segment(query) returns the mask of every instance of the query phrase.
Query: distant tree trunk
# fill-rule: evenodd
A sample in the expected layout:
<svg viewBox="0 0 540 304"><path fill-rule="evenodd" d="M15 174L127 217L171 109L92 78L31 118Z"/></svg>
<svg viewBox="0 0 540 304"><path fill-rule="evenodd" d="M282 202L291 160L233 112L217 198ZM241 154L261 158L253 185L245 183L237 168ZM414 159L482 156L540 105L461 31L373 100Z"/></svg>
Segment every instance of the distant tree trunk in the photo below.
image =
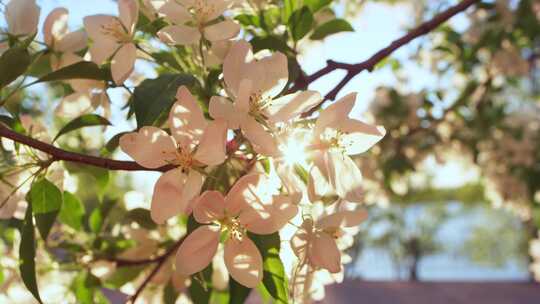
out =
<svg viewBox="0 0 540 304"><path fill-rule="evenodd" d="M409 267L409 280L415 282L419 281L418 272L418 268L422 253L421 252L420 244L419 240L415 237L414 237L409 241L408 245L409 253L412 259L411 263Z"/></svg>

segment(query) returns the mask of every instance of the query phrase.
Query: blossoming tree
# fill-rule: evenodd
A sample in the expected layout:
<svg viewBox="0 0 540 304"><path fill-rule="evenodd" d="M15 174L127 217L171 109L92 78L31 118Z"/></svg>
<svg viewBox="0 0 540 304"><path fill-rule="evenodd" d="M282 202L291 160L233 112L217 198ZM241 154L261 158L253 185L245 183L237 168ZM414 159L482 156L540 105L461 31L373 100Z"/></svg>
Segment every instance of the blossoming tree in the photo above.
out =
<svg viewBox="0 0 540 304"><path fill-rule="evenodd" d="M443 118L415 116L419 108L429 109L422 96L406 98L388 89L381 93L371 109L375 121L360 120L350 113L358 100L355 92L336 98L348 82L362 72L380 68L395 50L436 29L453 16L477 5L486 11L497 9L478 0L464 0L438 13L366 60L355 64L330 61L321 69L308 75L297 60L303 44L354 28L344 19L337 17L331 0L240 1L226 0L118 0L118 14L85 16L82 29L68 29L68 8L56 8L46 16L42 28L38 28L40 9L35 0L11 0L3 7L7 27L0 33L0 135L2 139L2 163L0 174L0 226L6 233L1 236L15 262L0 271L13 281L20 280L38 302L48 303L41 287L60 273L72 292L63 300L80 303L127 301L133 303L158 294L165 303L173 303L179 298L196 303L243 303L252 292L277 303L308 302L320 296L320 284L342 280L344 261L358 226L368 217L367 204L395 194L390 184L396 174L404 176L424 154L436 152L437 144L462 143L485 139L484 147L493 152L500 136L487 137L443 131L446 123L454 130L480 128L472 125L496 106L480 103L492 91L493 77L487 76L464 89L463 96L446 108ZM501 38L490 68L515 78L529 68L517 50L531 46L535 32L523 32L521 39ZM132 174L123 171L156 172L160 175L144 208L128 207L122 200ZM106 130L113 121L129 124L133 129L111 136L106 143L93 144L85 132L90 126ZM539 160L537 144L525 161L518 155L512 163L500 155L488 153L477 162L499 162L513 179L511 165L530 166ZM442 57L458 56L453 47L472 57L469 45L459 45L450 28L443 29L448 45L433 45ZM334 88L324 94L308 89L311 83L339 69L347 72ZM440 59L464 64L454 68L464 73L485 63L469 57ZM124 91L125 105L117 114L111 108L111 92ZM480 112L471 120L450 115L471 104ZM35 87L46 88L57 102L53 103L28 93ZM538 1L520 1L530 9L528 17L538 18ZM485 170L497 187L506 183L493 171ZM527 201L539 187L537 182L526 185ZM114 160L122 152L133 160ZM44 102L44 108L29 104L34 100ZM537 127L525 136L538 137ZM527 173L538 177L538 167ZM509 58L515 58L516 64L504 63ZM478 101L467 100L474 93Z"/></svg>

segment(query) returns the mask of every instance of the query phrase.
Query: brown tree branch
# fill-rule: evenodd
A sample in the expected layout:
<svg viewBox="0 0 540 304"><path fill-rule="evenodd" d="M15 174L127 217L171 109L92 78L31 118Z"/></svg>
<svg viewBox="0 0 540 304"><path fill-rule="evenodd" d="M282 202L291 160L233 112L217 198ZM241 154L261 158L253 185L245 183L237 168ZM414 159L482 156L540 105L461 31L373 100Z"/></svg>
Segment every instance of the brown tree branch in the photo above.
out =
<svg viewBox="0 0 540 304"><path fill-rule="evenodd" d="M293 92L304 88L319 78L336 70L345 70L347 73L337 86L326 95L323 101L304 114L303 117L308 116L320 108L325 100L333 100L348 82L364 70L372 71L377 64L396 50L418 37L428 33L455 15L465 10L469 7L480 1L478 0L465 0L439 14L429 21L425 22L402 37L394 41L387 47L381 50L365 61L355 64L351 64L327 60L327 66L308 76L302 77L302 81L298 81L288 92ZM154 169L145 168L134 162L130 161L122 161L70 152L13 131L0 123L0 136L31 147L51 155L53 161L66 161L89 165L114 170L137 171L159 171L163 172L171 169L171 166L165 166L160 168Z"/></svg>
<svg viewBox="0 0 540 304"><path fill-rule="evenodd" d="M342 90L345 85L357 75L366 70L372 72L376 65L395 51L413 40L430 32L452 17L465 10L480 0L464 0L458 4L438 14L430 20L423 23L406 34L402 37L394 41L387 47L379 51L368 59L362 62L356 64L352 64L328 60L326 66L312 74L304 77L291 88L288 92L294 92L303 89L316 80L336 70L345 70L347 73L334 89L327 93L322 101L317 105L307 112L303 114L303 118L309 116L320 108L325 100L334 100L339 92Z"/></svg>

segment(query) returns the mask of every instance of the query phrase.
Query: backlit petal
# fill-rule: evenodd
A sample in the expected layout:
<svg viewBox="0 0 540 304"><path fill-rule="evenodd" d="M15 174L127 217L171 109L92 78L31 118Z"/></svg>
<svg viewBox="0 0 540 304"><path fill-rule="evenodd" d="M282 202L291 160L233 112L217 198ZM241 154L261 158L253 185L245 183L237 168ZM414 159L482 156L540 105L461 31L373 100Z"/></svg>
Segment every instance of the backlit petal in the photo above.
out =
<svg viewBox="0 0 540 304"><path fill-rule="evenodd" d="M34 34L37 30L39 19L40 11L40 7L36 5L36 0L11 0L5 7L5 15L8 27L8 32L14 35L29 35Z"/></svg>
<svg viewBox="0 0 540 304"><path fill-rule="evenodd" d="M139 5L138 0L118 0L119 12L119 18L129 34L133 33L136 24L138 19Z"/></svg>
<svg viewBox="0 0 540 304"><path fill-rule="evenodd" d="M289 197L281 195L279 196L274 196L272 200L269 203L251 204L250 207L241 212L239 219L241 223L245 226L248 231L258 234L271 234L280 230L290 220L298 213L298 207L293 203Z"/></svg>
<svg viewBox="0 0 540 304"><path fill-rule="evenodd" d="M323 131L326 127L334 127L336 123L340 122L342 120L347 118L353 107L356 100L356 93L350 93L329 106L321 112L315 124L314 133L317 138Z"/></svg>
<svg viewBox="0 0 540 304"><path fill-rule="evenodd" d="M277 144L275 139L269 132L265 130L263 126L252 117L248 116L245 120L241 122L241 127L242 131L245 136L250 142L256 152L266 156L270 156L277 155Z"/></svg>
<svg viewBox="0 0 540 304"><path fill-rule="evenodd" d="M341 269L341 254L334 239L330 235L320 232L322 233L315 233L312 238L308 248L308 254L309 262L314 266L326 269L332 273L338 273Z"/></svg>
<svg viewBox="0 0 540 304"><path fill-rule="evenodd" d="M340 138L340 146L344 148L346 154L351 155L359 154L365 152L383 138L386 133L384 127L366 124L358 120L348 119L344 119L337 124L336 128L344 134Z"/></svg>
<svg viewBox="0 0 540 304"><path fill-rule="evenodd" d="M223 71L224 79L228 90L235 98L238 94L240 81L245 78L250 69L250 63L253 59L253 55L250 44L244 40L240 40L232 45L227 55L224 60L223 67Z"/></svg>
<svg viewBox="0 0 540 304"><path fill-rule="evenodd" d="M191 150L199 143L207 126L207 122L199 105L195 98L185 86L181 86L177 91L175 104L173 105L169 114L169 126L171 130L171 134L182 147L186 147Z"/></svg>
<svg viewBox="0 0 540 304"><path fill-rule="evenodd" d="M188 207L189 201L182 200L185 184L187 181L187 176L179 169L174 169L166 172L159 178L154 187L151 205L151 216L154 221L159 224L163 224L167 220L185 211Z"/></svg>
<svg viewBox="0 0 540 304"><path fill-rule="evenodd" d="M223 218L225 214L225 200L222 194L218 191L206 191L194 202L193 211L193 215L196 221L203 224L207 224L218 220Z"/></svg>
<svg viewBox="0 0 540 304"><path fill-rule="evenodd" d="M196 43L200 40L200 33L197 28L185 25L170 25L172 26L167 26L160 30L157 34L160 39L164 42L171 45L188 45Z"/></svg>
<svg viewBox="0 0 540 304"><path fill-rule="evenodd" d="M236 215L242 210L246 208L249 203L256 202L260 200L259 196L261 191L266 184L268 180L265 176L261 174L254 173L252 174L245 175L236 181L236 182L229 191L225 199L226 203L226 207L228 214L232 215Z"/></svg>
<svg viewBox="0 0 540 304"><path fill-rule="evenodd" d="M225 120L220 119L209 122L200 141L198 148L194 156L195 159L207 165L215 166L223 163L226 158L227 129L227 124Z"/></svg>
<svg viewBox="0 0 540 304"><path fill-rule="evenodd" d="M282 92L288 80L288 68L287 57L283 54L278 52L263 58L255 64L255 68L250 69L249 74L249 78L253 80L254 82L255 89L263 93L263 96L268 97L275 97L281 92Z"/></svg>
<svg viewBox="0 0 540 304"><path fill-rule="evenodd" d="M204 30L204 35L206 39L213 42L215 41L228 40L233 38L238 35L240 30L240 26L235 22L229 19L225 19L227 20L205 27Z"/></svg>
<svg viewBox="0 0 540 304"><path fill-rule="evenodd" d="M360 203L363 202L362 175L357 165L349 156L339 152L327 152L328 169L330 184L334 187L338 196L350 202Z"/></svg>
<svg viewBox="0 0 540 304"><path fill-rule="evenodd" d="M138 132L134 132L123 135L120 139L119 143L122 150L133 158L136 162L145 167L150 168L157 168L171 163L175 158L176 146L174 140L164 131L158 128L150 126L146 126L141 128Z"/></svg>
<svg viewBox="0 0 540 304"><path fill-rule="evenodd" d="M306 219L301 226L296 232L291 239L290 242L291 247L294 253L300 260L304 260L306 257L309 243L310 244L313 233L312 234L313 228L313 221L309 219Z"/></svg>
<svg viewBox="0 0 540 304"><path fill-rule="evenodd" d="M55 49L61 52L76 52L83 49L87 46L87 33L82 30L72 32L65 35L61 39L57 41Z"/></svg>
<svg viewBox="0 0 540 304"><path fill-rule="evenodd" d="M117 52L114 56L111 63L111 71L113 78L114 82L119 85L123 83L131 74L133 71L136 58L136 48L133 43L129 43L123 45Z"/></svg>
<svg viewBox="0 0 540 304"><path fill-rule="evenodd" d="M46 18L43 25L43 38L45 43L50 47L56 47L55 42L59 40L67 33L68 29L67 25L68 15L68 9L61 7L59 7L52 10Z"/></svg>
<svg viewBox="0 0 540 304"><path fill-rule="evenodd" d="M239 122L244 119L246 114L237 110L234 106L232 102L225 98L220 96L212 96L210 100L209 109L209 113L212 118L217 119L223 119L227 121L228 127L230 129L239 129Z"/></svg>
<svg viewBox="0 0 540 304"><path fill-rule="evenodd" d="M56 114L63 117L68 117L73 118L90 112L93 110L92 101L90 94L86 92L76 92L63 98L58 106L55 111Z"/></svg>
<svg viewBox="0 0 540 304"><path fill-rule="evenodd" d="M249 288L254 288L262 281L263 275L262 257L259 251L253 242L246 236L242 240L230 239L227 240L224 247L224 257L225 263L230 274L237 282Z"/></svg>
<svg viewBox="0 0 540 304"><path fill-rule="evenodd" d="M219 242L219 227L209 225L205 225L198 228L188 235L182 243L179 248L176 255L176 270L179 274L186 275L190 275L201 271L209 265L217 250Z"/></svg>
<svg viewBox="0 0 540 304"><path fill-rule="evenodd" d="M192 17L188 10L183 6L179 4L175 1L167 1L160 7L159 12L160 14L164 15L164 18L174 24L184 24L188 21L192 20Z"/></svg>
<svg viewBox="0 0 540 304"><path fill-rule="evenodd" d="M357 226L363 222L369 216L366 210L360 209L362 210L347 210L339 211L335 213L328 215L322 218L317 221L317 227L321 229L334 228L353 227Z"/></svg>
<svg viewBox="0 0 540 304"><path fill-rule="evenodd" d="M283 96L279 98L272 100L270 106L266 108L266 113L270 121L274 122L285 122L297 117L322 101L320 93L313 91L302 91Z"/></svg>

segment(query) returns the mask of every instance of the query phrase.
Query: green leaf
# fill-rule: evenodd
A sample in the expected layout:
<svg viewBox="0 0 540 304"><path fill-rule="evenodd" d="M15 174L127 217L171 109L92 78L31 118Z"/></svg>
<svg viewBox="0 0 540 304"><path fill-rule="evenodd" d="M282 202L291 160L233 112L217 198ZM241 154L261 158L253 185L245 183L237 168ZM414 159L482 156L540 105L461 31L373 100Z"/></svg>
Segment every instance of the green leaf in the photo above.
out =
<svg viewBox="0 0 540 304"><path fill-rule="evenodd" d="M63 196L63 203L58 217L61 222L69 226L78 231L82 229L84 214L85 216L85 210L83 205L79 199L74 195L68 191L64 191Z"/></svg>
<svg viewBox="0 0 540 304"><path fill-rule="evenodd" d="M321 40L325 38L330 35L341 32L349 32L354 31L353 27L346 20L342 19L333 19L319 26L315 29L313 33L310 37L311 40Z"/></svg>
<svg viewBox="0 0 540 304"><path fill-rule="evenodd" d="M101 211L99 207L96 207L91 213L89 219L89 226L92 232L96 233L100 233L103 223L103 216Z"/></svg>
<svg viewBox="0 0 540 304"><path fill-rule="evenodd" d="M99 80L108 81L112 79L110 71L108 68L101 68L93 62L82 61L77 63L73 64L52 72L38 79L34 83L57 81L71 79L84 79Z"/></svg>
<svg viewBox="0 0 540 304"><path fill-rule="evenodd" d="M101 150L102 154L106 154L106 155L110 154L115 151L118 147L120 138L124 135L129 133L131 132L122 132L115 135L106 143L105 147Z"/></svg>
<svg viewBox="0 0 540 304"><path fill-rule="evenodd" d="M258 28L261 26L260 22L259 17L254 15L248 14L241 14L235 17L235 19L241 24L245 26L253 26Z"/></svg>
<svg viewBox="0 0 540 304"><path fill-rule="evenodd" d="M62 205L62 193L55 185L44 178L42 178L32 184L30 191L27 197L32 207L38 229L44 241L46 240L51 228L54 223Z"/></svg>
<svg viewBox="0 0 540 304"><path fill-rule="evenodd" d="M249 236L254 242L260 251L263 258L263 284L270 295L275 299L276 303L288 303L288 284L286 279L284 267L279 256L281 239L280 241L279 233L275 233L270 235L264 235L249 234Z"/></svg>
<svg viewBox="0 0 540 304"><path fill-rule="evenodd" d="M157 226L150 216L150 211L146 209L140 208L135 208L137 209L130 210L126 215L126 219L130 222L135 222L137 223L143 228L151 230L156 229Z"/></svg>
<svg viewBox="0 0 540 304"><path fill-rule="evenodd" d="M244 286L237 282L231 277L229 277L229 294L230 292L229 304L243 304L249 295L252 289Z"/></svg>
<svg viewBox="0 0 540 304"><path fill-rule="evenodd" d="M249 41L252 46L255 53L266 49L275 51L279 51L286 54L294 52L286 43L286 42L276 37L272 36L268 36L264 37L255 37Z"/></svg>
<svg viewBox="0 0 540 304"><path fill-rule="evenodd" d="M211 285L211 279L213 270L212 267L212 263L201 272L192 275L191 284L188 289L191 298L194 304L208 304L210 300L212 292Z"/></svg>
<svg viewBox="0 0 540 304"><path fill-rule="evenodd" d="M298 8L299 1L297 0L284 0L283 3L283 18L284 22L290 21L289 20L290 16L292 15L294 11Z"/></svg>
<svg viewBox="0 0 540 304"><path fill-rule="evenodd" d="M5 278L4 277L4 273L2 265L0 265L0 285L3 284Z"/></svg>
<svg viewBox="0 0 540 304"><path fill-rule="evenodd" d="M0 89L6 86L15 80L25 72L31 63L31 58L26 48L19 47L15 47L9 49L3 53L0 57Z"/></svg>
<svg viewBox="0 0 540 304"><path fill-rule="evenodd" d="M179 292L177 292L173 285L172 280L169 280L163 291L163 303L166 304L174 304L176 301L179 295Z"/></svg>
<svg viewBox="0 0 540 304"><path fill-rule="evenodd" d="M134 280L144 269L146 265L140 265L136 266L130 266L118 268L114 273L105 280L104 286L113 289L118 289L127 283Z"/></svg>
<svg viewBox="0 0 540 304"><path fill-rule="evenodd" d="M175 101L176 93L180 86L185 85L189 87L195 84L196 80L191 75L181 74L163 74L157 78L144 80L139 86L135 88L133 96L133 105L138 128L148 125L152 125L163 113L168 113L170 109Z"/></svg>
<svg viewBox="0 0 540 304"><path fill-rule="evenodd" d="M72 131L82 128L86 127L97 126L109 126L112 124L108 120L101 116L96 114L87 114L78 117L67 123L58 133L55 137L53 141L55 141L61 136Z"/></svg>
<svg viewBox="0 0 540 304"><path fill-rule="evenodd" d="M29 203L26 213L21 233L21 241L19 249L19 255L20 263L19 268L21 277L23 282L26 287L32 294L39 303L43 303L40 297L37 284L35 266L35 255L36 251L35 244L35 234L32 216L32 205Z"/></svg>
<svg viewBox="0 0 540 304"><path fill-rule="evenodd" d="M81 272L75 278L73 282L73 286L76 298L78 303L85 304L91 304L95 303L94 300L94 293L96 288L100 286L99 279L94 276L88 272Z"/></svg>
<svg viewBox="0 0 540 304"><path fill-rule="evenodd" d="M310 10L307 6L303 6L302 8L295 11L293 13L290 17L288 23L291 34L294 41L298 41L304 37L311 29L314 23L314 19L312 14Z"/></svg>
<svg viewBox="0 0 540 304"><path fill-rule="evenodd" d="M304 0L304 5L308 6L313 13L315 13L321 9L331 4L332 0Z"/></svg>

